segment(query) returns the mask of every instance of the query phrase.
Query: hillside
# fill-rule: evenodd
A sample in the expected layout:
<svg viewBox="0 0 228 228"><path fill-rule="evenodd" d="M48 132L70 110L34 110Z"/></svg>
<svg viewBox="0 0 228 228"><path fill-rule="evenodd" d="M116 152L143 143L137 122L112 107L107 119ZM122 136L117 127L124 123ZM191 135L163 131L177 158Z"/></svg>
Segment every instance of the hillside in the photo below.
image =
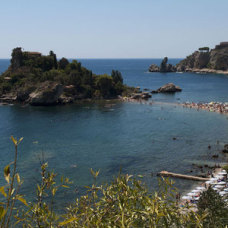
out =
<svg viewBox="0 0 228 228"><path fill-rule="evenodd" d="M228 74L228 42L221 42L220 44L215 46L215 48L210 50L210 48L208 47L204 47L200 48L196 51L181 61L175 66L171 66L173 65L166 63L168 62L168 58L166 56L163 60L160 66L160 67L154 64L153 64L149 67L149 71L152 72L191 72L212 73L217 73Z"/></svg>

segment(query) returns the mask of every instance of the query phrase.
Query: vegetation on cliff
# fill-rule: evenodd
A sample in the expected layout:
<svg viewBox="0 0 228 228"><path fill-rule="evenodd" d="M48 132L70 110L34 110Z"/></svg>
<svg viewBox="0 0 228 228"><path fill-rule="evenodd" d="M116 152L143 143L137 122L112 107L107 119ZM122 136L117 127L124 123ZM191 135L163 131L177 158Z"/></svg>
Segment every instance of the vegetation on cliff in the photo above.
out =
<svg viewBox="0 0 228 228"><path fill-rule="evenodd" d="M89 70L82 66L80 62L74 60L70 62L65 58L63 58L58 61L56 55L53 51L50 51L49 55L45 56L38 52L23 52L21 48L13 48L11 63L7 71L0 76L0 95L3 101L16 101L39 105L45 105L61 103L68 103L80 99L105 99L116 98L117 96L127 92L130 88L124 85L122 76L120 72L113 70L111 76L106 74L102 75L95 75Z"/></svg>
<svg viewBox="0 0 228 228"><path fill-rule="evenodd" d="M155 192L151 192L140 179L141 175L135 178L130 175L120 175L109 184L101 185L97 185L97 179L99 172L91 169L91 173L94 179L94 183L91 187L87 187L88 192L75 200L72 200L71 204L62 210L58 207L58 214L55 202L57 194L64 194L59 190L69 188L71 183L68 178L61 177L59 182L56 173L48 171L48 163L41 163L41 181L37 184L33 199L30 203L20 192L23 181L18 172L17 168L18 146L22 139L16 140L13 136L11 138L15 146L15 160L4 168L5 185L0 187L0 227L12 227L16 226L23 227L168 227L225 227L228 223L228 209L226 204L218 193L210 189L202 194L198 204L198 212L192 211L188 205L180 206L176 200L176 190L173 186L172 182L167 179L161 179L159 191Z"/></svg>

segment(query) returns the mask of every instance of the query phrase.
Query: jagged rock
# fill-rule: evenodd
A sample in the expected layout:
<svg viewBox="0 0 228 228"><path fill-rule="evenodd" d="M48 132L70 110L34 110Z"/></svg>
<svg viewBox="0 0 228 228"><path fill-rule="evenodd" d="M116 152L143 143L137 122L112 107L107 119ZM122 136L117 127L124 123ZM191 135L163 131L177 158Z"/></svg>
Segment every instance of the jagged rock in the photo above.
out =
<svg viewBox="0 0 228 228"><path fill-rule="evenodd" d="M74 99L73 97L66 96L62 94L59 98L59 102L62 104L66 104L73 103Z"/></svg>
<svg viewBox="0 0 228 228"><path fill-rule="evenodd" d="M167 72L167 66L168 58L166 57L165 56L161 63L160 68L160 72Z"/></svg>
<svg viewBox="0 0 228 228"><path fill-rule="evenodd" d="M216 71L228 71L228 42L222 42L213 49L209 51L209 47L206 52L204 51L196 51L192 54L186 57L186 58L176 65L176 70L179 72L192 72L213 73L222 73Z"/></svg>
<svg viewBox="0 0 228 228"><path fill-rule="evenodd" d="M155 91L158 93L171 93L183 91L182 90L179 86L177 86L172 83L169 83L161 87L157 90Z"/></svg>
<svg viewBox="0 0 228 228"><path fill-rule="evenodd" d="M150 65L149 70L149 72L160 72L160 71L159 67L155 64L151 64L153 65Z"/></svg>
<svg viewBox="0 0 228 228"><path fill-rule="evenodd" d="M58 103L59 103L59 98L63 91L63 87L62 85L55 82L51 82L47 81L45 82L40 84L38 88L33 92L29 95L29 103L32 105L54 105Z"/></svg>
<svg viewBox="0 0 228 228"><path fill-rule="evenodd" d="M149 72L160 72L164 73L169 72L174 72L176 71L176 67L171 64L166 63L168 62L168 58L166 56L162 61L160 65L160 66L159 68L156 64L152 64L149 68Z"/></svg>
<svg viewBox="0 0 228 228"><path fill-rule="evenodd" d="M151 93L150 95L149 92L143 92L141 93L136 93L132 94L131 99L147 99L152 97Z"/></svg>
<svg viewBox="0 0 228 228"><path fill-rule="evenodd" d="M136 94L132 94L131 98L134 99L140 99L141 97L141 93L134 93Z"/></svg>
<svg viewBox="0 0 228 228"><path fill-rule="evenodd" d="M17 96L13 93L8 93L10 94L2 95L0 98L0 102L2 103L6 102L4 103L13 103L17 100Z"/></svg>
<svg viewBox="0 0 228 228"><path fill-rule="evenodd" d="M187 57L179 63L178 63L176 67L177 71L184 71L189 72L187 71L192 71L192 69L199 69L206 68L208 66L210 59L210 53L208 52L202 52L196 51L191 55Z"/></svg>
<svg viewBox="0 0 228 228"><path fill-rule="evenodd" d="M152 97L151 93L150 95L149 92L143 92L141 95L142 100L143 99L147 99Z"/></svg>
<svg viewBox="0 0 228 228"><path fill-rule="evenodd" d="M22 90L17 91L17 93L16 100L20 102L24 102L28 100L29 98L30 93L31 93L37 88L33 87L30 87L25 90L24 89Z"/></svg>
<svg viewBox="0 0 228 228"><path fill-rule="evenodd" d="M213 49L210 54L210 68L217 70L221 70L226 71L228 70L228 47L225 47L221 48Z"/></svg>

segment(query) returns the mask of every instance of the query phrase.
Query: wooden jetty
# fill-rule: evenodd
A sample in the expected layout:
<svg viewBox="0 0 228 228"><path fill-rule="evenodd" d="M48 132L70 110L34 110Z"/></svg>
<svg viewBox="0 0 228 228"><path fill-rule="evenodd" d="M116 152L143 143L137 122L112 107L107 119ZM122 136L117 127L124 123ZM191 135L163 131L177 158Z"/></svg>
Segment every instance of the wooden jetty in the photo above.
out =
<svg viewBox="0 0 228 228"><path fill-rule="evenodd" d="M191 180L202 181L206 181L210 180L210 178L206 178L194 176L188 175L179 174L166 171L162 171L158 173L158 176L161 176L172 177L186 179Z"/></svg>

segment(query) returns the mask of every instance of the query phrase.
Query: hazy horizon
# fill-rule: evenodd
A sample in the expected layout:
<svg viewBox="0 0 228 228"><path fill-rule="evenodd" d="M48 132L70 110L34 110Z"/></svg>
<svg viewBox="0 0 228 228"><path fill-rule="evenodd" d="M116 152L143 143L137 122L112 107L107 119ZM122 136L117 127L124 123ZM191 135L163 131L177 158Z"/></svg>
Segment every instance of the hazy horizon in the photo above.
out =
<svg viewBox="0 0 228 228"><path fill-rule="evenodd" d="M123 1L117 0L99 0L95 1L89 0L80 0L76 1L72 0L64 1L60 0L38 1L14 0L1 2L0 17L2 33L0 45L0 59L9 59L13 48L18 47L22 47L26 50L31 51L38 51L45 55L52 49L59 57L82 59L135 59L162 58L166 56L170 58L184 58L200 47L207 46L211 48L223 41L228 41L228 35L227 25L228 17L227 11L228 5L228 1L224 0L203 0L199 1L195 0L188 1L174 0L164 0L160 1L154 0L146 0L142 1L134 0L127 0Z"/></svg>

